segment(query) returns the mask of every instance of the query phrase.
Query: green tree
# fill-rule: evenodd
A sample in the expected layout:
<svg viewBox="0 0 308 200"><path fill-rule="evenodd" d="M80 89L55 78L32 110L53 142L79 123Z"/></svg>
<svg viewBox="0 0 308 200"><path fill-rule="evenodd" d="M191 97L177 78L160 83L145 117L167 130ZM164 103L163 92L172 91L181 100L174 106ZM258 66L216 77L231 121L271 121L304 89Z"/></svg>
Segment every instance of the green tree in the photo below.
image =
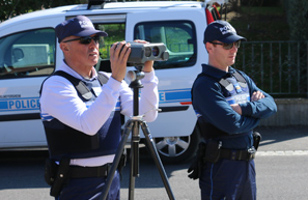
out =
<svg viewBox="0 0 308 200"><path fill-rule="evenodd" d="M39 0L41 1L33 0L0 0L0 22L2 22L11 18L15 16L30 12L37 10L65 5L87 3L87 0Z"/></svg>
<svg viewBox="0 0 308 200"><path fill-rule="evenodd" d="M288 22L290 29L290 39L293 40L308 40L308 1L306 0L295 0L289 1L291 0L285 0L284 2L287 15Z"/></svg>

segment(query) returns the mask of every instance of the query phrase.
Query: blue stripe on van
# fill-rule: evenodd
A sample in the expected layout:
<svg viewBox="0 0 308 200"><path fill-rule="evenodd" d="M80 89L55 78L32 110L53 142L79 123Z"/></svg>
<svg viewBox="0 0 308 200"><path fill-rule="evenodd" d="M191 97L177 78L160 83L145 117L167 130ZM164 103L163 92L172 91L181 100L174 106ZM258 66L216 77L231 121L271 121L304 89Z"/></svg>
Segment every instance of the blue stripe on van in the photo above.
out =
<svg viewBox="0 0 308 200"><path fill-rule="evenodd" d="M168 90L159 90L159 100L161 104L164 103L182 102L190 102L191 100L191 88L186 88L186 89Z"/></svg>
<svg viewBox="0 0 308 200"><path fill-rule="evenodd" d="M0 112L3 111L11 111L30 110L39 110L39 98L37 97L30 97L26 98L16 98L0 99Z"/></svg>
<svg viewBox="0 0 308 200"><path fill-rule="evenodd" d="M9 111L31 110L39 110L39 98L37 97L29 97L27 98L14 98L0 99L0 112ZM190 92L192 90L189 88L185 88L187 89L166 90L159 90L159 98L160 104L171 103L191 102L191 94ZM120 103L118 102L117 101L116 110L120 108Z"/></svg>

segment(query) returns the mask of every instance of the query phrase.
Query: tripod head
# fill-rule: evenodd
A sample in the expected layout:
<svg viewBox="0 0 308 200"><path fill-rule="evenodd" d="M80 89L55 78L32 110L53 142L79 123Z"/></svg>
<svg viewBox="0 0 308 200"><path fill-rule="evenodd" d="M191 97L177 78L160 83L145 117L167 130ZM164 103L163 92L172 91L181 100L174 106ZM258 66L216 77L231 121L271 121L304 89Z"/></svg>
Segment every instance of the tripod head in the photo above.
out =
<svg viewBox="0 0 308 200"><path fill-rule="evenodd" d="M142 85L140 80L143 78L144 78L144 72L141 70L144 68L144 64L136 64L135 66L136 70L132 70L128 71L127 77L131 82L129 86L129 87L135 89L133 88L138 88L138 89L143 87L143 85Z"/></svg>
<svg viewBox="0 0 308 200"><path fill-rule="evenodd" d="M143 86L140 80L143 78L144 78L144 73L142 70L144 66L144 64L136 64L135 66L136 70L132 70L128 72L127 76L131 81L129 87L133 89L133 114L135 117L139 115L139 89L142 88L143 88Z"/></svg>

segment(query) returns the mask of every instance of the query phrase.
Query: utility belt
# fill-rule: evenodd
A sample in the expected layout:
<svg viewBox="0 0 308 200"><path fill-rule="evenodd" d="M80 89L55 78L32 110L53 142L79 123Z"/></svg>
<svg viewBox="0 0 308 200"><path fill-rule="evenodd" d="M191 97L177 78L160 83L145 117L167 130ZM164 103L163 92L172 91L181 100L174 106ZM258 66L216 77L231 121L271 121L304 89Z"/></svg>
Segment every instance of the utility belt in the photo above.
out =
<svg viewBox="0 0 308 200"><path fill-rule="evenodd" d="M46 183L50 185L51 187L50 191L50 195L54 197L58 197L64 185L72 178L80 178L103 177L107 177L112 165L111 163L106 164L102 166L96 167L88 167L74 166L70 166L70 158L62 158L59 164L60 165L56 164L54 160L46 159L45 166L45 173L44 175ZM117 169L121 175L121 171L126 164L126 150L122 155L119 163Z"/></svg>
<svg viewBox="0 0 308 200"><path fill-rule="evenodd" d="M255 155L257 150L253 147L250 148L246 150L235 150L225 149L221 149L220 156L220 158L225 159L241 161L247 161L251 160L255 158Z"/></svg>
<svg viewBox="0 0 308 200"><path fill-rule="evenodd" d="M226 149L222 148L222 142L218 140L208 140L206 143L202 142L199 143L199 147L198 149L196 158L189 168L188 171L189 175L188 176L193 179L195 179L199 178L202 169L206 162L216 163L217 162L221 159L225 159L239 161L248 161L254 159L257 150L261 139L261 135L257 132L253 132L253 138L254 142L252 147L248 149L244 150L242 150Z"/></svg>
<svg viewBox="0 0 308 200"><path fill-rule="evenodd" d="M109 163L102 166L96 167L86 167L74 166L70 166L70 178L82 178L99 177L107 177L109 172L112 165L113 164Z"/></svg>
<svg viewBox="0 0 308 200"><path fill-rule="evenodd" d="M60 162L58 166L53 160L47 159L45 165L45 181L51 186L50 195L55 197L59 196L60 193L64 185L72 178L79 178L100 177L107 177L112 164L109 163L102 166L96 167L91 167L71 166L69 165L70 161L71 160L67 158L63 158Z"/></svg>
<svg viewBox="0 0 308 200"><path fill-rule="evenodd" d="M200 144L205 146L205 150L203 158L202 157L203 162L208 162L215 163L219 161L221 159L225 159L239 161L247 161L251 160L255 158L256 150L254 146L250 148L245 150L241 150L225 149L221 148L221 141L210 140L206 143L202 144Z"/></svg>

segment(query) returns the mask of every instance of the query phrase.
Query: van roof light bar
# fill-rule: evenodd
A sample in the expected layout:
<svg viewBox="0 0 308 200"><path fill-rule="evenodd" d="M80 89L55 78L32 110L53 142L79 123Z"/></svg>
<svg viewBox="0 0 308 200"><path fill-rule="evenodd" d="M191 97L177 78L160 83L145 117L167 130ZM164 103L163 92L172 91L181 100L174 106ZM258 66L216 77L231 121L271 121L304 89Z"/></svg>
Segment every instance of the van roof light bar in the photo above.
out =
<svg viewBox="0 0 308 200"><path fill-rule="evenodd" d="M87 9L88 11L90 9L92 5L100 5L110 2L117 2L117 0L88 0L88 4Z"/></svg>

